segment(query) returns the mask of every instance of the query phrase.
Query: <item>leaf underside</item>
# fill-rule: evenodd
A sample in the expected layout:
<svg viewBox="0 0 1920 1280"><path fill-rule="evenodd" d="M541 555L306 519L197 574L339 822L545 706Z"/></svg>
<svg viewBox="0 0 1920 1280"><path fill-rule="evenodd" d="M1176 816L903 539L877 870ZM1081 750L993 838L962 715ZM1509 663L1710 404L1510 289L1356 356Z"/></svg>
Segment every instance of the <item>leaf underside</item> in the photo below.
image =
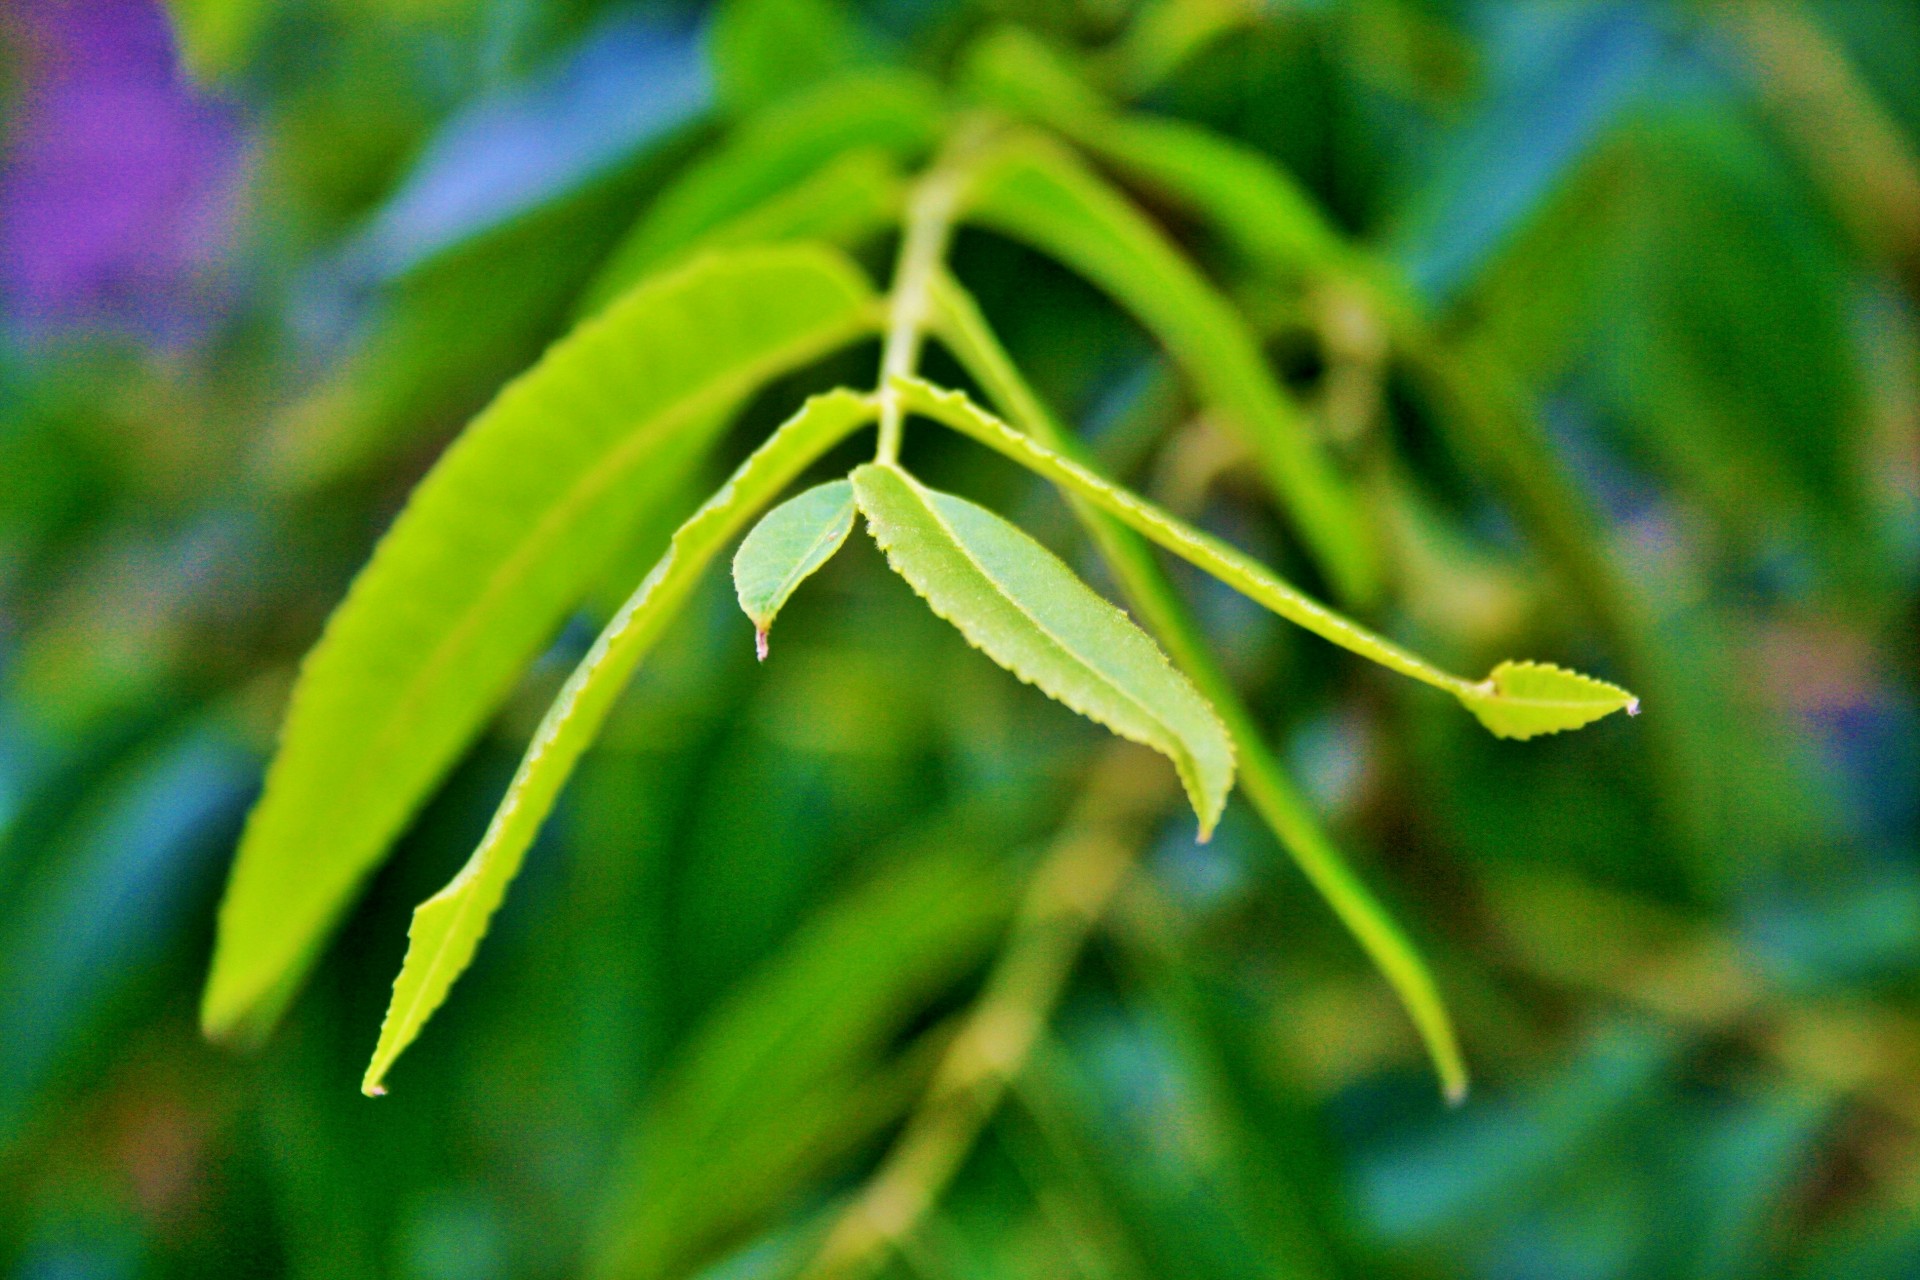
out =
<svg viewBox="0 0 1920 1280"><path fill-rule="evenodd" d="M626 541L651 502L664 501L698 467L733 407L771 376L810 362L867 330L874 303L864 277L843 256L815 245L710 255L640 287L558 344L475 420L414 493L303 664L264 794L250 817L224 901L201 1021L213 1037L254 1039L268 1030L359 885L538 651Z"/></svg>
<svg viewBox="0 0 1920 1280"><path fill-rule="evenodd" d="M1495 736L1521 740L1578 728L1621 710L1637 716L1640 701L1625 689L1545 662L1502 662L1474 692L1460 699Z"/></svg>
<svg viewBox="0 0 1920 1280"><path fill-rule="evenodd" d="M1227 733L1210 705L1126 614L1088 588L1062 561L1014 525L969 501L927 488L895 466L867 464L852 473L855 496L870 531L893 568L974 645L1006 669L1081 714L1168 756L1176 767L1206 839L1217 822L1234 779L1234 755Z"/></svg>
<svg viewBox="0 0 1920 1280"><path fill-rule="evenodd" d="M855 506L851 482L843 479L810 488L767 513L741 543L733 562L732 573L739 605L756 627L756 652L763 662L768 654L768 634L778 613L799 585L824 565L844 543L854 524Z"/></svg>
<svg viewBox="0 0 1920 1280"><path fill-rule="evenodd" d="M384 1074L434 1013L472 957L525 854L581 755L594 739L635 668L679 612L710 561L756 512L818 457L873 415L871 399L844 390L813 397L751 456L710 500L676 532L667 552L601 634L548 710L478 848L449 885L416 909L409 932L409 948L362 1088L369 1096L384 1093Z"/></svg>

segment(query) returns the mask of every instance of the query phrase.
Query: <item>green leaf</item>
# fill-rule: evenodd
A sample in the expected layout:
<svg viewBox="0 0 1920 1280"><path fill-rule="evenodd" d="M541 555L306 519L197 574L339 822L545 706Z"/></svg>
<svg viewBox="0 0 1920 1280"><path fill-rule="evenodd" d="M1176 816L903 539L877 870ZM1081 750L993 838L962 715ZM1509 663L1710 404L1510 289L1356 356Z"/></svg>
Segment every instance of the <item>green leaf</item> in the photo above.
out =
<svg viewBox="0 0 1920 1280"><path fill-rule="evenodd" d="M237 70L250 55L270 17L271 7L256 0L168 0L167 5L183 64L194 79L204 84Z"/></svg>
<svg viewBox="0 0 1920 1280"><path fill-rule="evenodd" d="M869 529L893 566L933 608L997 663L1079 713L1168 756L1175 765L1206 838L1218 820L1233 782L1234 752L1219 719L1207 702L1124 613L1092 591L1060 560L1017 527L969 501L926 488L895 466L868 464L852 473L854 492Z"/></svg>
<svg viewBox="0 0 1920 1280"><path fill-rule="evenodd" d="M1344 266L1351 256L1340 235L1310 196L1273 162L1256 150L1212 132L1175 119L1118 113L1030 32L1011 28L981 42L973 51L967 67L970 82L979 92L1060 133L1132 180L1208 219L1244 258L1270 271L1291 275L1313 268Z"/></svg>
<svg viewBox="0 0 1920 1280"><path fill-rule="evenodd" d="M702 230L684 232L679 243L668 240L644 244L629 240L580 296L577 311L589 315L652 272L704 249L813 240L851 249L897 222L904 202L905 186L894 163L880 147L868 147L846 153L756 206Z"/></svg>
<svg viewBox="0 0 1920 1280"><path fill-rule="evenodd" d="M890 851L879 873L826 908L698 1028L651 1096L613 1176L586 1274L608 1280L656 1280L696 1274L715 1254L792 1200L905 1111L919 1093L921 1063L889 1061L903 1032L935 1000L985 961L1013 913L1019 890L1006 862L986 851L1007 847L1008 836L998 825L970 817L935 824L907 851Z"/></svg>
<svg viewBox="0 0 1920 1280"><path fill-rule="evenodd" d="M1630 715L1639 715L1639 700L1622 688L1551 664L1507 661L1497 666L1485 681L1460 699L1489 730L1501 738L1525 739L1578 728L1622 709Z"/></svg>
<svg viewBox="0 0 1920 1280"><path fill-rule="evenodd" d="M918 379L895 377L887 385L907 409L938 420L1021 464L1092 505L1268 609L1327 640L1401 674L1450 693L1489 724L1484 709L1496 703L1503 710L1519 705L1501 692L1495 679L1508 670L1559 670L1531 663L1506 663L1484 682L1473 682L1448 672L1314 599L1238 549L1188 525L1158 507L1020 433L957 392L943 390ZM1624 691L1567 671L1559 674L1608 693L1591 693L1590 713L1557 727L1576 727L1616 710L1637 711L1638 700Z"/></svg>
<svg viewBox="0 0 1920 1280"><path fill-rule="evenodd" d="M271 1026L354 891L532 658L626 540L650 498L696 467L728 409L772 375L809 362L870 328L875 310L867 283L845 258L817 247L789 247L706 258L642 288L559 344L480 416L420 485L304 663L265 789L245 832L224 903L201 1020L212 1036L258 1035Z"/></svg>
<svg viewBox="0 0 1920 1280"><path fill-rule="evenodd" d="M795 199L794 189L852 151L867 150L904 160L918 157L933 147L944 125L944 110L937 89L924 79L902 71L870 71L838 78L750 118L727 141L695 164L653 202L609 260L602 279L588 295L594 305L710 235L772 201Z"/></svg>
<svg viewBox="0 0 1920 1280"><path fill-rule="evenodd" d="M362 1088L369 1096L382 1094L384 1074L430 1018L468 963L530 845L578 759L592 741L637 665L672 621L715 554L768 501L817 458L874 414L871 399L851 392L837 391L814 397L742 464L727 483L675 534L666 554L604 629L542 721L479 847L449 885L416 909L409 933L409 948Z"/></svg>
<svg viewBox="0 0 1920 1280"><path fill-rule="evenodd" d="M866 31L849 18L844 6L829 0L726 0L717 7L707 40L721 102L734 112L764 107L830 77L875 60L877 52Z"/></svg>
<svg viewBox="0 0 1920 1280"><path fill-rule="evenodd" d="M1201 394L1252 454L1304 540L1343 597L1364 601L1378 592L1380 573L1377 549L1350 488L1318 440L1305 415L1273 378L1254 335L1229 304L1140 211L1070 154L1038 137L1008 145L984 171L972 193L967 216L1065 262L1109 292L1156 336L1198 385Z"/></svg>
<svg viewBox="0 0 1920 1280"><path fill-rule="evenodd" d="M768 512L746 537L734 557L732 572L739 603L756 627L756 653L763 662L768 655L768 633L780 609L798 586L826 563L842 545L853 527L855 508L851 483L843 479L813 487Z"/></svg>

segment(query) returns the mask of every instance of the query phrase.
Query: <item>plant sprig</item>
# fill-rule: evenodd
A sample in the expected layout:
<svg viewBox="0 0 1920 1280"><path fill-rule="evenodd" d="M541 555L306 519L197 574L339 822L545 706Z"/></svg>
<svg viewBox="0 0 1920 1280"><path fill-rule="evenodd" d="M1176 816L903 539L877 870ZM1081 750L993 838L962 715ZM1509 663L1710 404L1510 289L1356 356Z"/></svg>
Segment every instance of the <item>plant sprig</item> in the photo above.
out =
<svg viewBox="0 0 1920 1280"><path fill-rule="evenodd" d="M529 845L637 665L680 611L711 561L741 532L733 579L762 655L778 612L863 521L896 572L983 653L1054 699L1170 759L1206 836L1241 775L1256 808L1393 983L1421 1031L1450 1096L1465 1089L1465 1070L1439 990L1418 954L1318 827L1147 547L1155 545L1322 639L1453 697L1498 736L1519 739L1576 728L1639 703L1622 688L1545 663L1503 662L1478 681L1446 671L1084 464L948 269L956 228L974 223L1020 239L1080 271L1144 323L1241 442L1342 598L1366 602L1378 593L1378 556L1349 482L1229 301L1135 203L1074 155L1070 141L1175 180L1217 147L1143 124L1103 133L1084 102L1058 117L1065 140L978 109L954 109L921 80L863 73L822 89L785 117L765 115L658 202L591 295L622 293L499 397L425 481L341 607L302 673L280 752L246 834L227 897L203 1017L211 1035L257 1036L276 1019L347 901L632 523L633 506L699 466L734 410L773 377L867 336L883 341L877 384L809 399L687 522L560 692L472 858L450 885L416 910L406 959L363 1087L374 1094L470 960ZM1053 484L1074 506L1137 610L1174 656L1028 534L997 514L929 486L900 464L907 423L916 416L956 431ZM807 236L870 234L896 208L901 238L890 290L879 296L841 251ZM840 441L874 423L875 460L782 503L779 495ZM943 340L1017 426L917 372L927 337ZM932 155L916 179L895 176Z"/></svg>

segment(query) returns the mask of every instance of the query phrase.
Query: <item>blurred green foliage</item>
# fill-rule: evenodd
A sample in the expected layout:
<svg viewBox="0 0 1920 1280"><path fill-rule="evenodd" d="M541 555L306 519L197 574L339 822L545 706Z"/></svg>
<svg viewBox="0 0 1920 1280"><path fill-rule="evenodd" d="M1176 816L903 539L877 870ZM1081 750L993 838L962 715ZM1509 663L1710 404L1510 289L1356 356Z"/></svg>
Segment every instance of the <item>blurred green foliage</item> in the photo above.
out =
<svg viewBox="0 0 1920 1280"><path fill-rule="evenodd" d="M0 214L0 1271L21 1276L746 1276L795 1274L824 1255L924 1276L1901 1277L1920 1271L1920 814L1913 641L1920 530L1920 12L1900 0L1332 0L736 1L712 7L555 0L201 0L176 6L191 83L143 0L24 0L0 15L8 155ZM872 384L872 347L794 373L745 408L703 475L662 483L571 620L401 838L267 1044L246 1057L205 1045L195 1022L221 883L300 658L419 475L498 389L621 283L707 239L829 234L885 280L887 211L930 146L926 100L953 92L1032 115L1091 154L1262 330L1262 351L1354 485L1385 569L1365 621L1462 671L1530 653L1629 684L1648 713L1525 744L1494 740L1449 700L1369 667L1184 570L1172 575L1306 803L1433 963L1477 1083L1463 1108L1445 1109L1407 1015L1270 834L1249 782L1202 846L1161 762L1141 763L965 646L855 539L786 606L765 667L720 575L702 585L583 761L470 973L375 1104L355 1090L419 903L472 851L542 707L680 519L808 391ZM1151 335L1084 280L1008 236L966 229L953 268L1084 453L1185 517L1332 595L1236 434L1204 411ZM951 434L916 430L906 448L917 474L1020 519L1110 595L1120 590L1049 491ZM748 226L730 215L779 192L729 187L723 157L765 146L851 76L888 102L814 159L830 176ZM1307 195L1288 221L1207 213L1170 180L1185 162L1229 205L1258 179L1181 145L1194 124L1276 162ZM1064 66L1128 113L1061 95L1046 66ZM931 351L930 376L989 380Z"/></svg>

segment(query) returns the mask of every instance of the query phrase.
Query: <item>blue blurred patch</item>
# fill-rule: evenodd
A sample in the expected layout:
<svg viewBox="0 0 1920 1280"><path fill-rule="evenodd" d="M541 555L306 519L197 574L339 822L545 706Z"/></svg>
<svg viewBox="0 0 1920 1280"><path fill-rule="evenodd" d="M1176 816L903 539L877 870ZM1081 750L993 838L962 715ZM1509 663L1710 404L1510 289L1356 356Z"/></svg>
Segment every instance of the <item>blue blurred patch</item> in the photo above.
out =
<svg viewBox="0 0 1920 1280"><path fill-rule="evenodd" d="M712 87L696 29L655 19L624 17L607 22L582 41L560 64L529 82L483 97L447 121L425 148L410 174L344 253L353 274L378 279L394 278L456 244L490 230L612 171L651 141L699 115L711 103Z"/></svg>

